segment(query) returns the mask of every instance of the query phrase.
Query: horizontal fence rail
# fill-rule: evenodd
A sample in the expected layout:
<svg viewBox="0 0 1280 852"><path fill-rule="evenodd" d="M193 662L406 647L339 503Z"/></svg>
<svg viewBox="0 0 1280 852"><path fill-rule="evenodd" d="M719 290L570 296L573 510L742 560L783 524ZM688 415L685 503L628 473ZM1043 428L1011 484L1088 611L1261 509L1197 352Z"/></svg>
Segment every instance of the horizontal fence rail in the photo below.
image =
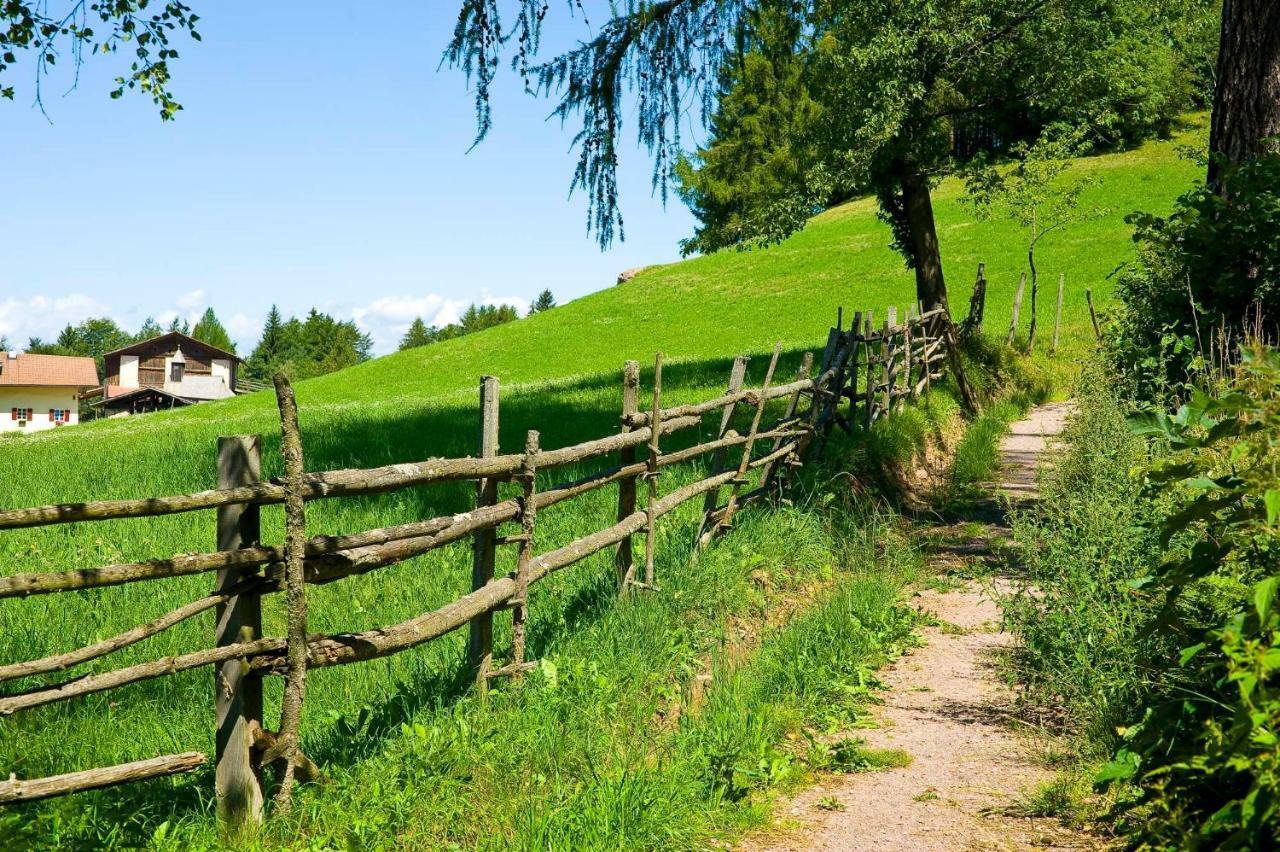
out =
<svg viewBox="0 0 1280 852"><path fill-rule="evenodd" d="M206 666L216 666L217 746L214 763L219 816L233 825L262 819L263 765L275 766L278 804L287 807L292 778L317 778L319 770L298 748L298 721L306 669L346 665L396 654L470 625L467 662L480 691L495 677L521 677L534 663L523 659L529 587L555 572L612 548L621 593L660 591L654 571L657 522L691 500L704 501L697 542L700 548L732 527L735 513L749 503L779 493L806 458L820 454L833 428L867 428L929 390L949 363L964 394L952 323L944 309L908 308L900 324L895 307L878 329L870 310L832 328L820 360L806 353L794 381L774 382L781 346L775 349L760 387L744 387L746 358L735 360L726 392L701 402L662 407L661 355L655 364L651 406L639 405L639 365L629 361L623 373L623 409L617 434L546 451L531 431L523 453L498 453L498 380L482 378L478 456L302 474L302 452L292 391L284 379L276 382L289 478L261 481L258 437L223 438L219 444L219 488L190 494L0 510L0 529L150 517L211 509L218 510L218 550L107 566L0 577L0 599L60 593L217 572L215 591L136 627L86 646L34 660L0 663L0 683L63 672L146 640L213 609L216 615L216 643L210 647L0 695L0 717ZM317 635L306 632L305 586L354 577L469 540L474 554L471 593L402 622L362 632ZM374 494L458 480L477 483L472 511L343 535L306 537L303 507L310 500ZM41 779L0 781L0 805L197 770L208 762L202 753L189 752ZM617 522L543 553L536 548L538 511L609 486L618 487ZM288 683L279 733L263 726L261 678L284 675ZM262 636L262 596L288 591L289 636ZM664 467L710 457L709 475L663 494L657 483ZM284 545L259 542L258 508L286 503L288 535ZM494 662L492 616L510 609L514 634L510 662ZM702 426L709 414L721 415L714 437L683 449L663 451L664 438ZM551 472L604 457L617 458L612 466L548 486ZM494 577L494 553L504 545L519 546L516 571ZM519 483L519 495L499 500L497 483ZM731 428L738 413L751 415L745 433ZM637 565L635 537L643 535L643 562ZM771 401L784 406L781 415L765 418ZM520 531L501 537L501 526L517 524Z"/></svg>

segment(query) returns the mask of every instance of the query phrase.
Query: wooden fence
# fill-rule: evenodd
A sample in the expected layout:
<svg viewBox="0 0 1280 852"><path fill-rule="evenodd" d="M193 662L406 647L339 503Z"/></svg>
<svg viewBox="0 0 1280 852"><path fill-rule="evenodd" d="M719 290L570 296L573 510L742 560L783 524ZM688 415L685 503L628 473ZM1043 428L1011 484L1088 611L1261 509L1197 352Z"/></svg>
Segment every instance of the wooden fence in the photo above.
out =
<svg viewBox="0 0 1280 852"><path fill-rule="evenodd" d="M871 311L832 328L816 371L808 353L794 381L776 381L780 347L775 349L760 387L743 388L746 358L735 359L725 394L697 403L662 408L662 357L656 359L651 401L641 407L638 363L625 364L619 433L560 449L542 449L537 431L529 431L523 452L502 454L498 449L499 383L493 376L481 379L478 456L441 458L377 468L305 473L292 387L282 377L276 380L286 475L272 482L261 479L259 437L242 435L218 440L218 488L193 494L0 510L0 530L210 510L217 511L217 550L126 564L0 577L0 599L92 589L204 573L217 574L212 593L119 635L43 659L0 664L0 682L64 671L142 641L208 611L214 611L213 646L0 697L0 716L205 666L214 667L216 728L215 783L219 816L233 825L262 819L264 766L273 766L278 801L285 806L294 777L315 777L319 771L298 749L298 728L308 669L355 663L395 654L469 625L468 662L480 691L494 676L520 676L534 664L525 659L524 631L529 586L600 551L614 547L619 590L659 590L654 571L655 533L659 520L689 500L704 500L699 546L730 527L738 509L783 487L804 458L820 453L832 429L872 424L928 390L948 360L959 370L952 323L945 311L909 309L901 322L892 307L878 329ZM306 586L350 578L466 540L474 550L471 593L401 623L358 633L314 635L307 632ZM476 482L473 511L337 536L305 536L305 503L314 500L368 494L462 480ZM20 802L195 770L209 760L203 753L188 752L41 779L0 781L0 803ZM537 552L537 512L606 486L617 486L617 522L551 551ZM710 456L707 477L664 493L659 484L664 467ZM281 591L287 595L287 636L262 636L261 598ZM286 677L279 731L268 731L263 724L262 677ZM287 535L281 545L260 543L259 507L284 503ZM664 438L703 425L705 416L719 413L718 427L710 440L665 453ZM513 641L507 661L493 661L493 614L507 610L513 615ZM549 472L605 457L617 462L580 479L543 487ZM518 548L517 570L495 578L495 551L504 545ZM519 483L519 496L498 500L500 481ZM751 414L745 434L731 428L740 409ZM643 561L638 563L632 539L643 534ZM781 415L766 419L766 406L781 400ZM962 371L954 377L968 400ZM511 523L518 531L500 534Z"/></svg>

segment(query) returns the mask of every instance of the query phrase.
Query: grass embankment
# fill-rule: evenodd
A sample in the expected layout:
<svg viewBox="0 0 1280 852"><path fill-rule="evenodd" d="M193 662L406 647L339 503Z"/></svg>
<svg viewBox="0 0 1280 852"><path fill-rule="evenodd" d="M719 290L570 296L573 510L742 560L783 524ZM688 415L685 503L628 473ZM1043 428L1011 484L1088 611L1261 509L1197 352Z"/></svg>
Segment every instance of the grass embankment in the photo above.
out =
<svg viewBox="0 0 1280 852"><path fill-rule="evenodd" d="M654 824L678 842L723 820L734 797L692 767L711 767L712 733L718 690L700 714L667 724L653 715L687 687L695 660L713 651L724 629L758 607L754 559L766 576L794 574L790 592L821 585L825 571L859 591L869 624L890 623L895 572L866 579L858 559L817 555L846 547L821 503L801 503L771 518L748 516L726 545L691 568L687 548L698 510L692 505L663 523L658 543L663 595L617 606L605 553L536 587L531 603L531 655L555 664L556 687L543 672L482 711L460 696L461 633L386 660L314 673L304 714L304 749L326 763L337 782L299 805L298 831L336 839L376 818L389 830L413 813L429 839L474 842L490 829L505 838L552 837L580 812L651 815L645 778L698 786L702 798L662 788L692 816L683 826L668 818ZM544 448L565 445L617 429L619 362L663 349L673 361L664 375L665 403L705 397L721 389L734 351L760 352L780 338L788 349L780 375L793 372L803 348L819 348L838 304L850 310L911 301L912 283L866 201L820 215L806 232L767 252L725 253L651 271L628 283L490 332L382 359L298 386L308 469L360 466L474 452L475 376L490 372L503 378L502 445L521 447L525 428L541 428ZM280 473L273 401L262 394L217 404L0 442L0 471L8 506L183 492L211 486L217 435L263 432L266 476ZM33 777L187 749L213 750L209 673L192 672L0 721L0 768ZM1069 269L1065 364L1087 324L1082 286L1105 292L1104 275L1129 252L1123 214L1132 209L1164 210L1192 175L1168 143L1082 163L1103 178L1094 191L1113 214L1069 230L1041 253L1044 270ZM152 836L166 820L185 842L210 835L208 775L81 796L0 815L13 843L130 844ZM27 659L85 644L142 622L207 592L209 578L198 577L0 604L0 660ZM144 521L73 526L0 534L0 570L10 573L87 567L210 548L214 538L212 512ZM318 632L361 630L401 621L467 592L470 554L457 547L367 576L311 590L311 630ZM956 305L964 305L976 261L989 264L988 328L1006 325L1022 249L1013 227L973 223L957 203L959 187L948 181L938 191L937 207ZM468 490L458 485L310 504L307 524L312 534L347 532L460 511L471 505ZM759 742L796 731L815 706L786 691L750 685L769 681L769 644L796 641L805 618L769 635L742 671L742 710L778 715ZM612 521L615 499L607 489L539 516L539 548L553 547ZM199 619L75 673L133 663L207 644L209 625ZM892 644L892 638L845 650L851 666L871 667ZM264 510L264 541L281 540L281 512ZM699 471L687 466L664 475L664 490L695 480ZM640 846L650 829L602 822ZM282 634L284 616L274 600L266 613L267 631ZM422 776L397 776L398 760L418 747L429 751L404 769ZM734 760L744 779L767 768ZM418 731L452 733L444 746ZM908 416L884 440L912 431ZM899 449L919 443L920 425ZM863 632L850 632L841 642L863 642Z"/></svg>

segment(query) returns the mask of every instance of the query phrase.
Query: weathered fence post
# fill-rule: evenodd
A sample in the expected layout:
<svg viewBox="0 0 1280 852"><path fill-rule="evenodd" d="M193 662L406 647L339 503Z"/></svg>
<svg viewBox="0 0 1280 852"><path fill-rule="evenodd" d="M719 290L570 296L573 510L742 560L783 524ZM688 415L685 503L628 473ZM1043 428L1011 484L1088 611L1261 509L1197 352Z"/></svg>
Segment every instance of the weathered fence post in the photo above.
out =
<svg viewBox="0 0 1280 852"><path fill-rule="evenodd" d="M639 363L629 359L624 364L622 393L622 433L632 431L628 418L638 411ZM628 535L620 541L615 556L619 587L620 591L625 593L634 574L634 548L632 536ZM619 480L617 519L619 523L636 511L637 497L637 480L634 475ZM620 452L619 464L624 467L634 464L636 460L636 448L632 446L623 448Z"/></svg>
<svg viewBox="0 0 1280 852"><path fill-rule="evenodd" d="M703 513L696 541L698 550L706 547L712 537L712 516L718 505L719 495L719 487L708 491L704 501ZM727 393L732 394L742 390L748 358L741 355L736 357L731 368ZM731 428L737 407L736 403L727 406L723 410L720 427L716 436L717 440L725 438ZM722 446L713 453L710 465L711 473L717 472L726 464L728 449Z"/></svg>
<svg viewBox="0 0 1280 852"><path fill-rule="evenodd" d="M261 822L263 814L262 772L253 751L254 729L261 726L263 709L261 676L250 674L246 660L234 659L223 662L215 671L216 750L215 755L215 787L218 818L223 827L233 833ZM260 436L221 437L218 442L218 487L225 489L261 482ZM242 592L216 609L216 645L220 647L262 637L261 600L256 591ZM220 551L232 551L257 544L260 537L260 512L257 504L237 504L217 509L217 546ZM217 572L217 591L227 591L258 570L227 568Z"/></svg>
<svg viewBox="0 0 1280 852"><path fill-rule="evenodd" d="M1095 338L1099 340L1101 336L1099 324L1091 294L1091 288L1086 288L1085 294L1093 329L1095 333Z"/></svg>
<svg viewBox="0 0 1280 852"><path fill-rule="evenodd" d="M1015 339L1017 326L1019 321L1021 308L1026 282L1026 273L1023 272L1020 277L1013 304L1010 328L1007 336L1006 345L1012 346Z"/></svg>
<svg viewBox="0 0 1280 852"><path fill-rule="evenodd" d="M802 392L800 388L790 395L782 420L786 421L796 418ZM771 487L775 478L778 460L767 464L764 468L761 476L762 488L767 492ZM813 357L812 352L807 352L803 355L801 364L797 372L796 381L801 381L809 377L812 369ZM786 457L785 461L789 464L803 451L804 447L803 443L804 435L795 441L795 453L791 456ZM774 439L772 450L776 451L780 449L785 439L780 436ZM788 430L792 426L783 426Z"/></svg>
<svg viewBox="0 0 1280 852"><path fill-rule="evenodd" d="M968 316L961 323L959 334L960 339L967 339L980 333L985 311L985 299L987 284L985 273L985 263L979 262L974 287L971 297ZM925 313L922 306L921 314Z"/></svg>
<svg viewBox="0 0 1280 852"><path fill-rule="evenodd" d="M661 393L663 356L660 351L655 357L652 406L649 420L650 436L646 469L644 476L647 486L645 576L643 584L632 583L653 591L657 590L655 583L656 510L659 470L661 419Z"/></svg>
<svg viewBox="0 0 1280 852"><path fill-rule="evenodd" d="M768 403L767 396L780 355L782 345L780 341L775 347L758 396L756 400L755 411L750 429L743 447L742 454L736 476L732 481L732 488L723 514L712 528L713 532L730 527L737 507L738 498L742 487L746 482L746 477L752 458L752 453L763 415L764 410Z"/></svg>
<svg viewBox="0 0 1280 852"><path fill-rule="evenodd" d="M892 388L891 373L894 351L892 327L888 319L882 327L883 350L881 362L881 376L883 380L883 386L881 406L883 416L889 416L891 412L891 392Z"/></svg>
<svg viewBox="0 0 1280 852"><path fill-rule="evenodd" d="M866 422L866 427L870 429L875 419L875 367L880 349L877 343L873 340L874 328L874 311L868 310L866 315L863 333L864 337L864 346L867 356L867 372L865 396Z"/></svg>
<svg viewBox="0 0 1280 852"><path fill-rule="evenodd" d="M517 566L517 591L512 601L513 629L513 647L512 673L518 680L529 666L525 663L526 626L528 606L529 565L533 557L534 537L536 518L536 475L537 457L540 450L540 433L534 429L527 432L525 451L521 469L522 491L519 506L521 524L520 545Z"/></svg>
<svg viewBox="0 0 1280 852"><path fill-rule="evenodd" d="M905 393L902 404L904 406L915 398L915 383L913 373L913 348L912 325L914 321L914 308L908 308L906 321L904 325L904 359Z"/></svg>
<svg viewBox="0 0 1280 852"><path fill-rule="evenodd" d="M1065 277L1065 273L1060 273L1057 292L1055 316L1052 344L1052 352L1056 354L1059 344L1059 335L1063 303Z"/></svg>
<svg viewBox="0 0 1280 852"><path fill-rule="evenodd" d="M488 674L492 661L493 612L485 612L472 619L469 626L468 666L476 687L482 694L487 690ZM493 376L483 376L480 380L480 403L478 452L481 457L497 456L499 447L499 380ZM495 560L496 528L490 527L475 532L473 543L472 591L480 590L493 579ZM476 508L493 505L497 498L497 481L491 477L476 481Z"/></svg>
<svg viewBox="0 0 1280 852"><path fill-rule="evenodd" d="M296 399L288 378L277 372L274 381L281 421L281 448L285 470L285 567L287 626L287 671L281 710L281 718L277 743L263 757L264 762L280 761L281 771L277 773L278 788L275 797L276 807L284 813L289 810L299 752L300 724L308 663L307 611L304 566L306 543L305 514L303 492L304 463Z"/></svg>

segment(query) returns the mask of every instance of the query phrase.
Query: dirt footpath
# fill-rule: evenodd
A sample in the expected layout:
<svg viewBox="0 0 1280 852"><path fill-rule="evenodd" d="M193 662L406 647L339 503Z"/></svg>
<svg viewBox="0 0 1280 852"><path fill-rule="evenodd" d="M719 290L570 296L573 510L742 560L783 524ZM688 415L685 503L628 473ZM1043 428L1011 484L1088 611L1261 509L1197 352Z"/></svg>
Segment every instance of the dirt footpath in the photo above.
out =
<svg viewBox="0 0 1280 852"><path fill-rule="evenodd" d="M1054 773L1038 758L1035 738L1020 728L1010 713L1012 695L997 673L995 658L1012 644L1012 637L999 631L1000 609L975 581L948 591L924 591L914 600L916 606L935 615L940 625L921 630L927 645L907 654L882 674L884 704L873 711L879 727L847 733L864 738L869 748L903 749L914 758L906 768L828 778L785 805L778 825L770 833L750 839L740 847L746 850L858 850L1071 849L1094 848L1099 844L1061 828L1056 820L1022 817L1017 806L1039 785L1052 779ZM1067 403L1039 406L1013 428L1002 444L1003 482L992 488L1016 500L1035 498L1036 470L1071 409ZM1009 531L999 526L967 524L940 530L930 557L940 574L973 558L984 558Z"/></svg>

